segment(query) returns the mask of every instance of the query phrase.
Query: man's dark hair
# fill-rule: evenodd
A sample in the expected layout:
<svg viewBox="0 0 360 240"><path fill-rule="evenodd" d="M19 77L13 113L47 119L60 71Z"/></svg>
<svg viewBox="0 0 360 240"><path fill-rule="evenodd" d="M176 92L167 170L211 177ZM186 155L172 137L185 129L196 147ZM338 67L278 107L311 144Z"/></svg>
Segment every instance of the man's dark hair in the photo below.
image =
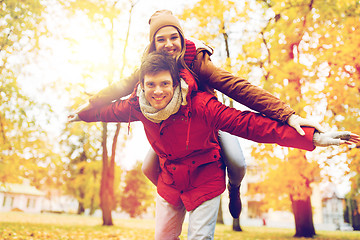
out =
<svg viewBox="0 0 360 240"><path fill-rule="evenodd" d="M174 87L178 85L180 81L179 70L176 63L175 59L166 52L164 51L156 51L151 53L144 58L140 67L140 78L141 84L144 84L144 76L147 75L153 75L159 72L164 71L169 71L173 81L173 85Z"/></svg>

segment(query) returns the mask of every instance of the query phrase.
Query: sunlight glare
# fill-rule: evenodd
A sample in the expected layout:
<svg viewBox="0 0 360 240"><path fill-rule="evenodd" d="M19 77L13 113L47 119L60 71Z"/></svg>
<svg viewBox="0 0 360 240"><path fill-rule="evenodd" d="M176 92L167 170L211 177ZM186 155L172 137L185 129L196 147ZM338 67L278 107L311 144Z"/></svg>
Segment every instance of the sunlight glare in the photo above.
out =
<svg viewBox="0 0 360 240"><path fill-rule="evenodd" d="M79 19L78 23L70 25L68 30L70 35L73 40L70 46L70 53L69 60L71 64L75 64L80 72L83 76L82 82L85 84L86 91L91 92L97 91L107 85L106 74L110 71L109 67L111 67L110 60L111 45L105 28L101 28L87 19L87 21Z"/></svg>

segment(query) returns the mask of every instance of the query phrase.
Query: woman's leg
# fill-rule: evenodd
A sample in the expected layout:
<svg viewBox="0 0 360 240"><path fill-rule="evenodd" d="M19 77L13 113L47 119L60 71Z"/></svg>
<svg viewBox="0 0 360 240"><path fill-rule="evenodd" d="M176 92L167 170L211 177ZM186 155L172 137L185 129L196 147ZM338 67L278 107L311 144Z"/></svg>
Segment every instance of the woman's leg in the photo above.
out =
<svg viewBox="0 0 360 240"><path fill-rule="evenodd" d="M178 240L181 234L183 222L185 217L186 211L185 207L183 205L179 206L174 206L169 203L161 197L162 196L157 195L156 203L155 236L155 240Z"/></svg>
<svg viewBox="0 0 360 240"><path fill-rule="evenodd" d="M217 217L219 208L220 200L220 195L216 197L203 203L194 210L189 212L188 238L188 240L207 240L214 239L214 235Z"/></svg>
<svg viewBox="0 0 360 240"><path fill-rule="evenodd" d="M160 170L159 165L159 160L157 155L153 149L151 147L145 158L142 166L142 170L145 176L156 186L157 184L159 174Z"/></svg>
<svg viewBox="0 0 360 240"><path fill-rule="evenodd" d="M227 167L228 176L229 180L228 188L230 201L229 204L229 208L231 215L235 218L239 218L240 213L242 208L240 197L240 192L239 192L242 179L243 179L246 172L246 165L244 156L242 150L238 141L237 137L225 132L219 131L219 140L222 151L222 154L224 162Z"/></svg>

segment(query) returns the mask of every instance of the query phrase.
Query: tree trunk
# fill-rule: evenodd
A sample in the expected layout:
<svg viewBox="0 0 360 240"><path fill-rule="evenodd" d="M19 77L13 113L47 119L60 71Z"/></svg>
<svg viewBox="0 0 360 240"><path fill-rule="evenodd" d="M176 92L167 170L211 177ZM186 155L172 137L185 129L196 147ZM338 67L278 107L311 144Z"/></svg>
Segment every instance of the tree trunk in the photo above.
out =
<svg viewBox="0 0 360 240"><path fill-rule="evenodd" d="M242 231L242 229L240 225L240 218L235 219L234 217L233 220L233 227L232 225L233 231L238 231L238 232Z"/></svg>
<svg viewBox="0 0 360 240"><path fill-rule="evenodd" d="M352 198L351 198L347 200L348 204L347 208L348 208L347 210L349 214L348 221L351 226L352 226L355 231L359 231L360 229L360 216L358 206L358 202L356 199Z"/></svg>
<svg viewBox="0 0 360 240"><path fill-rule="evenodd" d="M222 209L222 199L220 198L219 211L218 210L217 222L216 220L217 224L224 224Z"/></svg>
<svg viewBox="0 0 360 240"><path fill-rule="evenodd" d="M84 204L79 202L78 207L77 214L79 215L83 214L85 210L84 205Z"/></svg>
<svg viewBox="0 0 360 240"><path fill-rule="evenodd" d="M102 174L100 190L100 206L102 210L103 220L103 225L109 226L113 225L112 216L112 210L114 205L113 203L114 199L113 188L113 183L114 179L113 174L111 176L111 170L108 162L107 145L107 124L103 122L102 143L102 148L103 152L102 161L103 165L102 170Z"/></svg>
<svg viewBox="0 0 360 240"><path fill-rule="evenodd" d="M79 201L77 213L78 215L83 214L85 210L83 202L85 194L83 191L84 190L80 188L79 191L80 191L79 196L79 197L81 200L81 202Z"/></svg>
<svg viewBox="0 0 360 240"><path fill-rule="evenodd" d="M103 225L106 226L111 226L113 225L112 216L112 211L114 203L113 202L114 197L113 196L113 188L112 190L113 183L113 179L109 178L108 169L106 172L103 168L104 175L101 181L100 194L101 206L103 217Z"/></svg>
<svg viewBox="0 0 360 240"><path fill-rule="evenodd" d="M103 149L103 163L102 176L100 190L100 206L102 210L103 216L103 225L109 226L113 225L112 216L112 211L115 207L114 185L115 163L115 157L117 141L121 126L120 123L117 123L112 145L112 153L109 162L109 158L107 152L107 124L103 122L103 141L102 145Z"/></svg>
<svg viewBox="0 0 360 240"><path fill-rule="evenodd" d="M95 197L96 196L92 196L91 199L90 206L89 215L93 215L95 211L94 203Z"/></svg>
<svg viewBox="0 0 360 240"><path fill-rule="evenodd" d="M90 203L90 207L88 208L90 208L89 215L93 215L94 214L96 209L95 204L95 199L96 195L94 194L92 194ZM93 171L93 175L94 179L97 179L97 172L95 171Z"/></svg>
<svg viewBox="0 0 360 240"><path fill-rule="evenodd" d="M294 213L296 232L294 236L295 237L313 237L316 235L313 222L313 217L311 203L310 196L306 197L306 199L302 200L294 200L291 194L290 196L290 200L291 198L293 213Z"/></svg>

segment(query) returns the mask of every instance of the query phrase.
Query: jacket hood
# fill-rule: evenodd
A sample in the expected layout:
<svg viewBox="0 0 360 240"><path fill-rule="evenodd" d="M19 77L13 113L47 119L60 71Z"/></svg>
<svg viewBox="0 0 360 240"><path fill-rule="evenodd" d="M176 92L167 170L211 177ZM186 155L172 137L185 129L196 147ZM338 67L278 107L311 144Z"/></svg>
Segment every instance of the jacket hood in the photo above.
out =
<svg viewBox="0 0 360 240"><path fill-rule="evenodd" d="M198 89L198 87L195 79L191 73L186 69L181 69L179 73L181 78L188 84L188 93L186 99L189 104L191 97L191 95L192 93L197 91Z"/></svg>

